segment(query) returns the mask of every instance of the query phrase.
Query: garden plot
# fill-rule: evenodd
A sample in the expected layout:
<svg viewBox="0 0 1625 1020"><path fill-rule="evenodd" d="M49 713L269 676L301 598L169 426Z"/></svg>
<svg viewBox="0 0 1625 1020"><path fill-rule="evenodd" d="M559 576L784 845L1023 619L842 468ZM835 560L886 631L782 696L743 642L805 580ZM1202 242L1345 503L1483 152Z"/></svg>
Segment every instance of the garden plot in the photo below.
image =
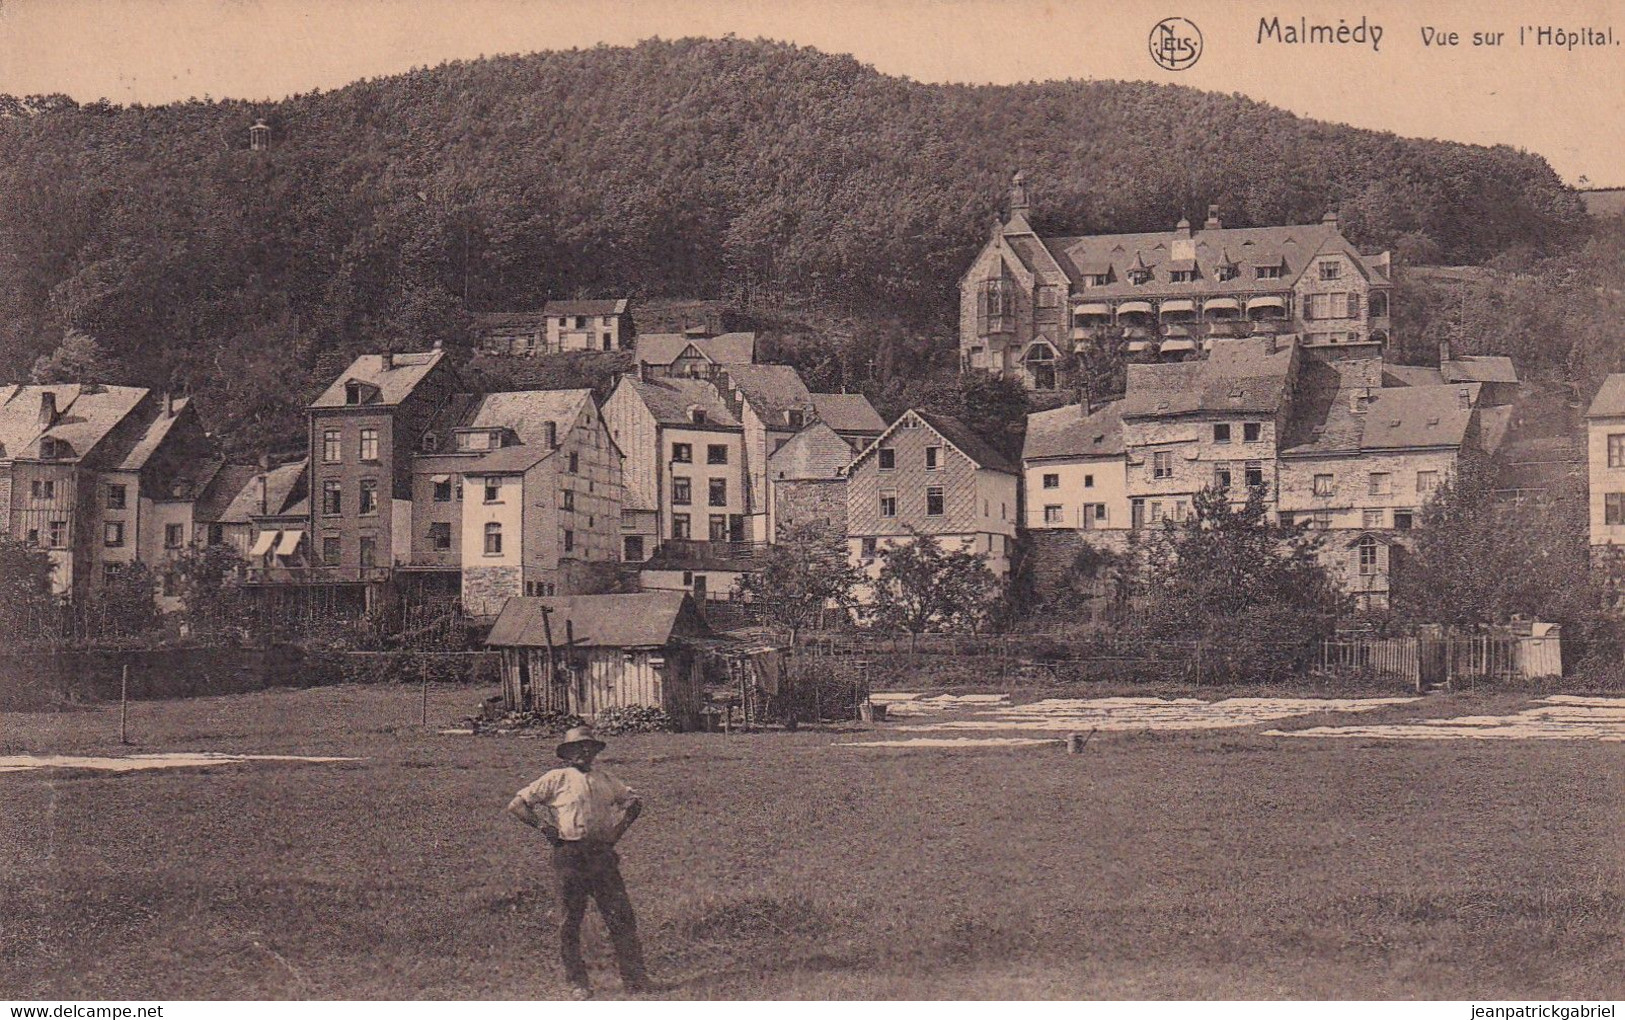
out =
<svg viewBox="0 0 1625 1020"><path fill-rule="evenodd" d="M1212 702L1191 698L1114 697L1091 699L1050 699L1012 706L1000 695L990 695L993 701L943 703L941 698L909 700L889 707L889 715L923 716L959 709L954 718L932 718L891 728L901 732L936 732L947 731L1068 733L1085 731L1192 730L1244 727L1322 712L1361 712L1417 701L1415 697L1355 699L1294 698L1233 698Z"/></svg>
<svg viewBox="0 0 1625 1020"><path fill-rule="evenodd" d="M88 769L121 772L160 769L197 767L245 762L272 761L314 763L328 763L358 761L364 759L344 757L230 754L210 752L179 752L130 755L125 757L111 757L52 755L26 755L0 756L0 772L17 772L48 768Z"/></svg>
<svg viewBox="0 0 1625 1020"><path fill-rule="evenodd" d="M1625 742L1625 699L1582 697L1557 695L1540 699L1535 706L1508 716L1466 716L1428 719L1405 723L1343 726L1320 726L1291 731L1269 730L1264 735L1295 737L1355 738L1401 740L1592 740L1608 742Z"/></svg>

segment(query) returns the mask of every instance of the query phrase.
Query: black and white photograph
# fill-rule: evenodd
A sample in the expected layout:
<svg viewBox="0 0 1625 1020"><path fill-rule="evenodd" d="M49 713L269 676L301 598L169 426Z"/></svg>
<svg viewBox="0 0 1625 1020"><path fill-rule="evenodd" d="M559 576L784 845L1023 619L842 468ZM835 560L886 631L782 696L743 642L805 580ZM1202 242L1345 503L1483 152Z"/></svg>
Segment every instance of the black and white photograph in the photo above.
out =
<svg viewBox="0 0 1625 1020"><path fill-rule="evenodd" d="M309 1000L322 1018L430 1003L668 1013L678 1001L1048 1001L1143 1017L1235 1003L1406 1004L1431 1016L1608 1020L1625 997L1625 118L1625 0L1174 0L0 0L0 1003L8 1017L174 1020Z"/></svg>

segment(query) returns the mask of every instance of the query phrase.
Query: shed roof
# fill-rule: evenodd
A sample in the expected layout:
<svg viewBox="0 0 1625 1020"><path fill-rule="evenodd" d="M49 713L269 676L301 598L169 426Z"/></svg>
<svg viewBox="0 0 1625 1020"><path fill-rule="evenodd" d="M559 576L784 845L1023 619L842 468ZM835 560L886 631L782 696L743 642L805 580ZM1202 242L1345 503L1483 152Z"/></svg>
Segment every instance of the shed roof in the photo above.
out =
<svg viewBox="0 0 1625 1020"><path fill-rule="evenodd" d="M390 367L385 368L383 354L365 354L358 356L309 407L325 408L346 406L346 384L352 381L378 388L377 398L367 401L368 406L392 406L404 401L441 360L446 352L437 349L425 352L392 354Z"/></svg>
<svg viewBox="0 0 1625 1020"><path fill-rule="evenodd" d="M1028 416L1026 436L1022 454L1024 460L1069 457L1097 457L1120 456L1125 452L1119 401L1112 401L1096 406L1090 414L1084 415L1082 404L1071 404L1049 410L1036 412Z"/></svg>
<svg viewBox="0 0 1625 1020"><path fill-rule="evenodd" d="M549 629L555 646L564 646L567 633L573 633L577 647L630 648L662 647L678 636L706 636L709 632L700 620L687 593L678 591L649 592L551 597L517 597L508 599L485 643L490 646L547 647ZM544 610L550 614L546 625L543 621Z"/></svg>
<svg viewBox="0 0 1625 1020"><path fill-rule="evenodd" d="M1440 364L1440 373L1445 383L1470 382L1503 383L1517 383L1519 379L1511 357L1468 355L1454 358Z"/></svg>
<svg viewBox="0 0 1625 1020"><path fill-rule="evenodd" d="M812 401L818 418L837 432L877 435L885 430L886 423L864 394L854 394L812 393Z"/></svg>

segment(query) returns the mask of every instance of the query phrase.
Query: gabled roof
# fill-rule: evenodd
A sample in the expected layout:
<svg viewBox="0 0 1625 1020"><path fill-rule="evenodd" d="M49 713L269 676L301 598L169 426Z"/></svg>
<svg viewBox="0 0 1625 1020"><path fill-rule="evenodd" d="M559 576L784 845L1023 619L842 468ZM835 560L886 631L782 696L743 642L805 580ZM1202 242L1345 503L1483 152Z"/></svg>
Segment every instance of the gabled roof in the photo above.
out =
<svg viewBox="0 0 1625 1020"><path fill-rule="evenodd" d="M1129 234L1053 237L1043 238L1043 244L1074 285L1081 284L1083 275L1101 273L1100 266L1113 265L1123 272L1106 285L1086 287L1081 296L1106 298L1171 296L1194 293L1243 295L1259 292L1279 292L1293 282L1317 255L1339 253L1347 255L1358 272L1383 284L1388 281L1341 234L1334 219L1315 224L1244 228L1197 229L1189 236L1195 259L1175 263L1171 255L1176 241L1185 240L1179 230ZM1168 276L1171 269L1199 269L1199 279L1188 283L1173 283ZM1139 285L1128 282L1126 269L1140 266L1153 272L1151 282ZM1220 281L1215 269L1228 262L1249 268L1232 279ZM1259 279L1250 266L1285 266L1280 279Z"/></svg>
<svg viewBox="0 0 1625 1020"><path fill-rule="evenodd" d="M194 519L200 523L221 522L225 520L228 510L250 481L259 475L258 465L246 464L224 464L216 472L200 494L193 510ZM246 522L245 515L240 521Z"/></svg>
<svg viewBox="0 0 1625 1020"><path fill-rule="evenodd" d="M548 423L554 424L556 436L562 437L580 415L583 405L592 401L591 389L576 389L536 390L490 393L480 398L465 416L462 427L479 428L505 427L513 430L523 445L546 446Z"/></svg>
<svg viewBox="0 0 1625 1020"><path fill-rule="evenodd" d="M127 453L116 469L123 471L140 471L161 446L182 414L190 405L190 397L174 399L171 413L167 413L162 408L149 424L146 431Z"/></svg>
<svg viewBox="0 0 1625 1020"><path fill-rule="evenodd" d="M1019 476L1021 470L994 447L976 435L957 418L916 409L907 410L884 432L861 451L851 463L850 470L855 471L861 462L885 443L886 439L912 418L917 419L980 467Z"/></svg>
<svg viewBox="0 0 1625 1020"><path fill-rule="evenodd" d="M1273 414L1279 409L1295 358L1296 346L1291 340L1277 346L1271 337L1215 341L1208 357L1199 361L1127 365L1127 387L1120 411L1123 419L1168 417L1197 414Z"/></svg>
<svg viewBox="0 0 1625 1020"><path fill-rule="evenodd" d="M346 384L352 381L377 388L376 398L364 400L367 406L394 406L407 399L416 387L443 358L444 351L437 349L425 352L393 354L390 368L384 368L384 356L380 354L359 355L309 407L314 408L346 407Z"/></svg>
<svg viewBox="0 0 1625 1020"><path fill-rule="evenodd" d="M1022 455L1024 461L1071 457L1104 457L1121 456L1125 452L1119 402L1113 401L1096 406L1091 414L1085 415L1081 404L1072 404L1031 414L1027 417L1027 429Z"/></svg>
<svg viewBox="0 0 1625 1020"><path fill-rule="evenodd" d="M630 386L639 395L657 423L664 425L694 426L690 409L701 408L706 414L706 425L725 428L739 428L741 423L723 401L716 387L707 380L679 378L655 378L646 380L628 376L623 379L622 385Z"/></svg>
<svg viewBox="0 0 1625 1020"><path fill-rule="evenodd" d="M793 410L802 412L804 416L810 416L814 409L813 398L796 369L790 365L731 365L724 370L725 378L718 378L719 385L732 386L769 428L785 429L791 427L786 413Z"/></svg>
<svg viewBox="0 0 1625 1020"><path fill-rule="evenodd" d="M1519 381L1515 367L1510 357L1466 355L1440 363L1440 371L1443 381L1447 383L1472 382L1501 383L1515 383Z"/></svg>
<svg viewBox="0 0 1625 1020"><path fill-rule="evenodd" d="M293 505L305 498L307 459L302 459L273 468L264 474L266 491L265 508L262 514L259 490L260 472L256 470L243 485L219 519L223 523L247 523L253 518L291 515Z"/></svg>
<svg viewBox="0 0 1625 1020"><path fill-rule="evenodd" d="M1347 359L1331 361L1309 359L1300 365L1292 414L1279 443L1283 455L1352 454L1360 449L1366 414L1354 411L1356 395L1368 396L1381 387L1386 371L1381 359Z"/></svg>
<svg viewBox="0 0 1625 1020"><path fill-rule="evenodd" d="M52 385L23 385L0 388L0 458L39 457L39 439L49 436L65 444L71 453L62 460L82 459L95 449L110 432L132 412L149 391L138 387L56 384ZM50 393L55 401L56 414L47 428L40 421L42 395Z"/></svg>
<svg viewBox="0 0 1625 1020"><path fill-rule="evenodd" d="M1477 384L1452 384L1450 385L1381 389L1374 391L1365 413L1360 447L1361 451L1447 447L1459 447L1463 442L1473 418L1473 407L1462 407L1462 390L1468 390L1467 404L1477 403Z"/></svg>
<svg viewBox="0 0 1625 1020"><path fill-rule="evenodd" d="M549 316L606 316L626 313L629 303L628 299L574 300L549 301L544 304L542 314Z"/></svg>
<svg viewBox="0 0 1625 1020"><path fill-rule="evenodd" d="M1296 403L1281 444L1283 456L1348 455L1371 451L1460 447L1472 422L1479 384L1445 384L1381 388L1378 384L1384 372L1380 359L1352 359L1332 362L1308 361L1300 372ZM1363 411L1355 410L1355 397L1364 394ZM1463 390L1469 406L1462 407Z"/></svg>
<svg viewBox="0 0 1625 1020"><path fill-rule="evenodd" d="M792 481L836 479L843 475L853 456L852 446L826 423L820 422L808 427L786 441L784 445L770 456L768 462L768 479Z"/></svg>
<svg viewBox="0 0 1625 1020"><path fill-rule="evenodd" d="M640 363L668 366L678 359L689 346L712 363L723 366L753 364L755 359L756 334L752 332L731 332L712 337L693 337L681 333L641 334L637 337L636 360Z"/></svg>
<svg viewBox="0 0 1625 1020"><path fill-rule="evenodd" d="M1445 381L1439 369L1426 366L1417 366L1388 364L1383 367L1383 386L1405 386L1440 385Z"/></svg>
<svg viewBox="0 0 1625 1020"><path fill-rule="evenodd" d="M556 646L564 646L568 633L573 633L576 648L652 648L665 646L674 636L706 636L710 633L698 616L687 593L678 591L651 592L550 597L516 597L508 599L485 642L489 646L522 647L547 647L549 631ZM543 612L548 610L548 620L544 625Z"/></svg>
<svg viewBox="0 0 1625 1020"><path fill-rule="evenodd" d="M849 433L877 435L885 430L886 423L864 394L827 394L813 393L811 396L817 418L841 434Z"/></svg>
<svg viewBox="0 0 1625 1020"><path fill-rule="evenodd" d="M1586 418L1611 417L1625 417L1625 373L1617 373L1607 376L1586 412Z"/></svg>

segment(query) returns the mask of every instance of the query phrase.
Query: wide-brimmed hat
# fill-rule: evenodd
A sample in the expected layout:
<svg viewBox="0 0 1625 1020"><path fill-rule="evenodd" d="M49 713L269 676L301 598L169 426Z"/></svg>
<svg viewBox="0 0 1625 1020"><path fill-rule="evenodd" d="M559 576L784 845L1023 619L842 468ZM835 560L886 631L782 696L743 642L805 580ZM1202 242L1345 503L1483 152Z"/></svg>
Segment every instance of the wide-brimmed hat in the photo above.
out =
<svg viewBox="0 0 1625 1020"><path fill-rule="evenodd" d="M562 742L556 747L556 755L561 758L566 757L566 753L569 749L578 745L589 745L599 751L603 750L607 745L593 735L593 729L589 726L581 726L569 729L565 734Z"/></svg>

